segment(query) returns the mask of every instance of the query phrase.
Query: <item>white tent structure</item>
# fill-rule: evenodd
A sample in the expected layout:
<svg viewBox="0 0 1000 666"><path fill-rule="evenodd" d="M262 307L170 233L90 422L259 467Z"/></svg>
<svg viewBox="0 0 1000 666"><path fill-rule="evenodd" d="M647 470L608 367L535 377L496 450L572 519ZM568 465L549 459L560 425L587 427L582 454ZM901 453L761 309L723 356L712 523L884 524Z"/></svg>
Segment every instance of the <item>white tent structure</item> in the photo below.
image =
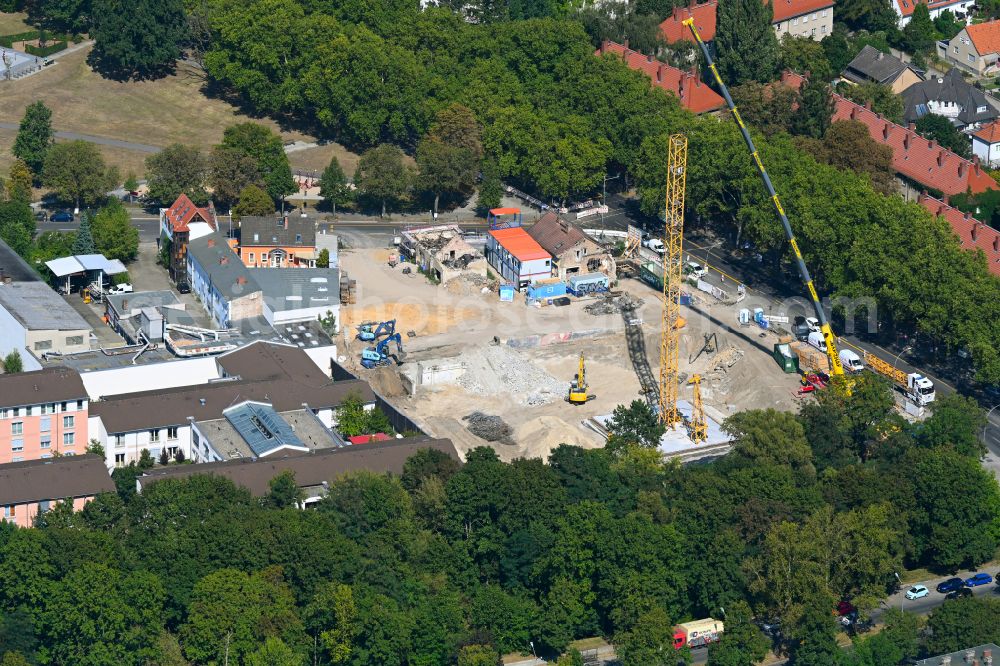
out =
<svg viewBox="0 0 1000 666"><path fill-rule="evenodd" d="M76 275L83 275L87 277L97 274L93 281L103 285L105 275L114 275L126 272L126 268L120 260L114 259L108 259L102 254L89 254L85 255L76 255L59 258L45 262L47 266L57 278L66 278L65 293L70 293L70 279Z"/></svg>

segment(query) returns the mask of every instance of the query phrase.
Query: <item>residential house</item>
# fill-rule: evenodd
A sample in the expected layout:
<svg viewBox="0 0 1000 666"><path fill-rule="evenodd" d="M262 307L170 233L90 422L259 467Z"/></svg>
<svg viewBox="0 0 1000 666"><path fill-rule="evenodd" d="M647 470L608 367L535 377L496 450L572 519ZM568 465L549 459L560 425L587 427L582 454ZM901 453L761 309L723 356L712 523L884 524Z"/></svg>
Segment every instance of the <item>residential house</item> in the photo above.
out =
<svg viewBox="0 0 1000 666"><path fill-rule="evenodd" d="M819 41L833 32L834 0L772 0L773 6L773 16L772 23L779 41L786 33L794 36L811 38Z"/></svg>
<svg viewBox="0 0 1000 666"><path fill-rule="evenodd" d="M91 326L59 295L43 282L0 282L0 355L5 356L15 350L21 355L23 368L27 370L39 370L42 366L39 360L46 353L64 354L90 350Z"/></svg>
<svg viewBox="0 0 1000 666"><path fill-rule="evenodd" d="M904 120L908 123L914 123L923 116L931 113L947 117L957 128L973 130L997 118L1000 114L987 100L983 92L965 81L959 69L953 68L942 77L935 77L908 87L902 94L904 105Z"/></svg>
<svg viewBox="0 0 1000 666"><path fill-rule="evenodd" d="M928 7L931 19L935 18L945 11L950 11L960 20L964 21L971 16L976 0L894 0L890 3L898 18L898 26L901 30L910 20L917 2L923 1Z"/></svg>
<svg viewBox="0 0 1000 666"><path fill-rule="evenodd" d="M160 234L159 243L163 243L164 237L169 243L169 264L168 268L171 278L177 282L182 281L186 267L186 257L187 245L191 241L209 234L218 229L214 208L210 205L206 207L198 207L182 192L172 206L160 209Z"/></svg>
<svg viewBox="0 0 1000 666"><path fill-rule="evenodd" d="M912 85L924 80L923 74L909 63L905 63L891 54L887 54L867 44L846 67L841 74L842 78L850 83L858 84L867 83L875 83L889 86L894 94L899 94Z"/></svg>
<svg viewBox="0 0 1000 666"><path fill-rule="evenodd" d="M317 255L316 240L316 226L312 219L287 215L281 216L248 216L241 219L239 229L239 243L237 249L240 258L247 267L270 267L274 268L297 267L315 267Z"/></svg>
<svg viewBox="0 0 1000 666"><path fill-rule="evenodd" d="M972 217L971 213L965 213L935 198L922 193L917 199L919 203L936 216L942 217L947 221L965 249L972 251L981 250L985 255L990 272L1000 277L1000 231Z"/></svg>
<svg viewBox="0 0 1000 666"><path fill-rule="evenodd" d="M1000 121L995 120L983 126L971 135L973 155L990 168L997 168L1000 164Z"/></svg>
<svg viewBox="0 0 1000 666"><path fill-rule="evenodd" d="M997 62L1000 51L1000 19L987 22L969 25L947 42L938 42L938 56L947 60L956 66L978 77L994 75L998 72Z"/></svg>
<svg viewBox="0 0 1000 666"><path fill-rule="evenodd" d="M101 493L115 492L115 486L103 461L99 456L89 454L78 456L0 464L0 519L24 528L32 527L36 517L62 502L71 502L74 510L81 510L85 504Z"/></svg>
<svg viewBox="0 0 1000 666"><path fill-rule="evenodd" d="M487 276L487 262L482 252L468 243L464 238L462 229L458 225L450 224L408 229L403 231L401 235L400 251L420 267L434 276L442 283L463 275L478 275L484 278Z"/></svg>
<svg viewBox="0 0 1000 666"><path fill-rule="evenodd" d="M725 106L725 100L719 95L694 72L687 72L658 61L652 56L645 55L630 49L625 45L605 40L594 54L601 56L610 53L621 59L631 69L643 72L649 77L653 86L674 94L685 108L697 114L719 110Z"/></svg>
<svg viewBox="0 0 1000 666"><path fill-rule="evenodd" d="M552 257L521 227L510 227L490 230L487 237L485 254L488 262L505 281L513 284L518 288L525 288L539 279L551 277L551 265Z"/></svg>
<svg viewBox="0 0 1000 666"><path fill-rule="evenodd" d="M779 39L785 34L811 38L819 40L832 32L833 24L834 0L771 0L773 4L773 13L772 25ZM718 0L712 0L701 4L692 3L685 7L675 7L671 15L660 24L661 33L667 43L671 44L682 41L694 42L689 26L683 24L686 19L692 18L702 40L708 42L714 40L717 23Z"/></svg>
<svg viewBox="0 0 1000 666"><path fill-rule="evenodd" d="M50 458L55 454L66 456L84 453L88 444L89 399L78 372L64 367L55 367L41 370L0 375L0 464Z"/></svg>
<svg viewBox="0 0 1000 666"><path fill-rule="evenodd" d="M422 436L388 441L318 450L312 453L283 457L248 458L197 465L158 467L146 471L137 481L140 492L159 480L173 478L186 478L194 474L209 474L226 478L250 491L254 496L261 497L269 492L271 479L284 472L291 472L304 495L303 505L307 506L320 500L326 493L330 483L348 473L363 471L399 475L408 459L421 450L430 449L442 452L457 461L461 461L451 441L447 439L433 439Z"/></svg>
<svg viewBox="0 0 1000 666"><path fill-rule="evenodd" d="M563 280L572 275L601 272L614 279L616 270L614 259L608 251L595 240L584 233L581 229L550 211L546 213L533 225L527 229L527 233L552 257L551 268L552 276Z"/></svg>

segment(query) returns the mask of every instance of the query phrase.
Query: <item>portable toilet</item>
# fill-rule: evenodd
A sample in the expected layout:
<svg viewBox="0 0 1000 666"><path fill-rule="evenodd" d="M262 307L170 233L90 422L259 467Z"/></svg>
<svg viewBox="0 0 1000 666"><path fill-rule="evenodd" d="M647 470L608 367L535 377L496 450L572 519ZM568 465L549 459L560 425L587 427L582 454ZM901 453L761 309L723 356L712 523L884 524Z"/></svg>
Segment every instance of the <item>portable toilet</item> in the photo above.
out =
<svg viewBox="0 0 1000 666"><path fill-rule="evenodd" d="M744 326L749 326L751 318L750 310L746 308L741 308L738 313L738 321L739 325Z"/></svg>
<svg viewBox="0 0 1000 666"><path fill-rule="evenodd" d="M505 284L500 286L499 291L500 301L505 302L512 302L514 299L515 287L511 284Z"/></svg>
<svg viewBox="0 0 1000 666"><path fill-rule="evenodd" d="M788 343L775 343L773 350L773 357L785 373L799 373L799 365L797 356L792 350Z"/></svg>

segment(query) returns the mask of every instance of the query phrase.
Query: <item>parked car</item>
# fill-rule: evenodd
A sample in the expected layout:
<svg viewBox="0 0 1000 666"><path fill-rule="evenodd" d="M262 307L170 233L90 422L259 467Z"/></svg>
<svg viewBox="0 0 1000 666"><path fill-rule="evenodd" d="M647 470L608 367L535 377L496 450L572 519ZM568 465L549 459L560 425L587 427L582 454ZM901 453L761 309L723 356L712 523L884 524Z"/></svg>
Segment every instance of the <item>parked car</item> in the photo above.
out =
<svg viewBox="0 0 1000 666"><path fill-rule="evenodd" d="M49 221L56 222L74 222L74 215L69 211L59 211L52 214Z"/></svg>
<svg viewBox="0 0 1000 666"><path fill-rule="evenodd" d="M991 583L993 582L993 577L989 574L984 572L980 572L965 580L965 585L970 588Z"/></svg>
<svg viewBox="0 0 1000 666"><path fill-rule="evenodd" d="M952 600L964 598L973 596L973 593L971 589L967 587L963 587L958 589L954 590L946 595L945 598L947 600Z"/></svg>
<svg viewBox="0 0 1000 666"><path fill-rule="evenodd" d="M907 600L914 600L928 596L929 592L928 588L922 585L914 585L906 591L905 596Z"/></svg>
<svg viewBox="0 0 1000 666"><path fill-rule="evenodd" d="M45 222L49 220L49 216L47 212L43 210L40 210L35 213L35 220L41 222Z"/></svg>
<svg viewBox="0 0 1000 666"><path fill-rule="evenodd" d="M115 285L108 289L107 292L109 294L116 294L133 293L133 288L131 284L127 283L123 283L121 284Z"/></svg>
<svg viewBox="0 0 1000 666"><path fill-rule="evenodd" d="M807 317L805 320L805 322L808 327L810 332L821 332L820 324L817 318Z"/></svg>
<svg viewBox="0 0 1000 666"><path fill-rule="evenodd" d="M949 593L963 588L966 582L961 578L957 577L953 577L941 583L936 586L936 591L940 593Z"/></svg>
<svg viewBox="0 0 1000 666"><path fill-rule="evenodd" d="M851 614L856 612L856 607L848 601L842 600L837 604L836 609L836 614L839 616L847 616Z"/></svg>
<svg viewBox="0 0 1000 666"><path fill-rule="evenodd" d="M184 281L177 282L177 291L182 294L187 294L191 292L191 288L188 282Z"/></svg>
<svg viewBox="0 0 1000 666"><path fill-rule="evenodd" d="M699 279L703 277L708 273L707 269L698 263L696 262L690 261L685 264L684 271L688 275L694 277L695 279Z"/></svg>

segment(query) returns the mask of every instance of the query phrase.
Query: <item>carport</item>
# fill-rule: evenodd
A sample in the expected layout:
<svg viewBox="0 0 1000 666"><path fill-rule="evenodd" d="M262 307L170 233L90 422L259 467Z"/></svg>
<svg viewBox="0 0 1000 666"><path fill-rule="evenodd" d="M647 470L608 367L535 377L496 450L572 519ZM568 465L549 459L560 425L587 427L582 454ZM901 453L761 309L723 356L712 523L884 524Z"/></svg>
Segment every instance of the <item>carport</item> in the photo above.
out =
<svg viewBox="0 0 1000 666"><path fill-rule="evenodd" d="M45 264L59 280L65 278L65 294L71 293L73 277L83 276L85 285L96 282L103 287L105 274L109 276L124 273L128 270L120 260L107 258L102 254L89 254L85 255L76 255L59 258L45 262Z"/></svg>

